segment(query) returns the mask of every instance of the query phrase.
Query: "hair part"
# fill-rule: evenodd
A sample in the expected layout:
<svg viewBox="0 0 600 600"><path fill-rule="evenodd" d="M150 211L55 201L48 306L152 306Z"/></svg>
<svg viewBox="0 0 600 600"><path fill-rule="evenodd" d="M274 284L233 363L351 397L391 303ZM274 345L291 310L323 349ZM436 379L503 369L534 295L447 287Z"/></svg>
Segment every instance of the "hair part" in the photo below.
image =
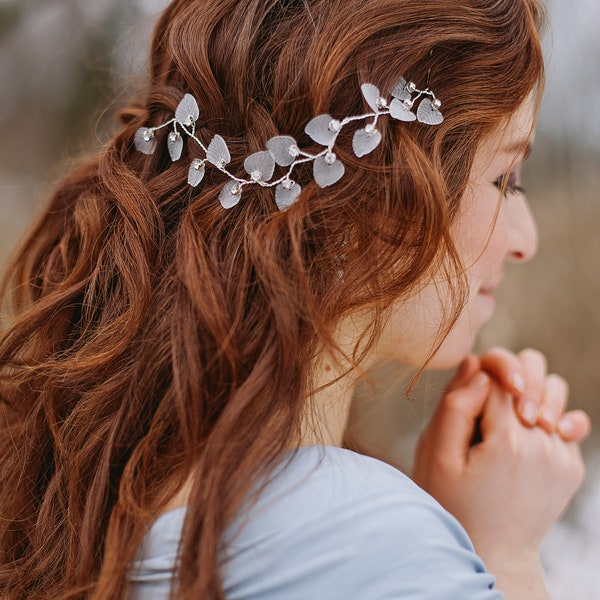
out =
<svg viewBox="0 0 600 600"><path fill-rule="evenodd" d="M42 596L49 599L126 598L131 561L148 527L193 471L195 480L185 524L175 595L179 598L225 598L219 570L221 535L253 488L295 443L310 387L310 368L320 351L338 352L333 333L341 318L366 309L374 316L351 357L356 363L372 347L392 303L408 296L431 271L444 269L455 295L441 338L458 316L466 292L463 273L450 233L479 142L520 106L531 90L541 91L543 64L538 35L544 16L538 0L434 0L425 3L408 0L173 0L155 27L148 94L121 112L122 129L99 157L65 177L16 254L6 273L3 296L14 313L0 337L0 594L15 600ZM144 156L133 149L135 130L168 121L185 91L193 94L201 106L197 134L206 144L216 132L228 140L234 172L273 135L289 134L311 147L302 129L311 118L326 111L337 117L364 110L359 84L369 82L389 92L403 75L434 90L443 103L444 123L434 129L414 124L380 122L384 142L368 157L356 160L344 135L335 151L347 167L345 178L332 187L320 190L300 169L301 199L285 212L276 211L272 190L249 189L238 207L224 212L217 198L224 181L221 173L209 173L199 190L185 184L194 148L186 146L183 160L172 164L166 151Z"/></svg>

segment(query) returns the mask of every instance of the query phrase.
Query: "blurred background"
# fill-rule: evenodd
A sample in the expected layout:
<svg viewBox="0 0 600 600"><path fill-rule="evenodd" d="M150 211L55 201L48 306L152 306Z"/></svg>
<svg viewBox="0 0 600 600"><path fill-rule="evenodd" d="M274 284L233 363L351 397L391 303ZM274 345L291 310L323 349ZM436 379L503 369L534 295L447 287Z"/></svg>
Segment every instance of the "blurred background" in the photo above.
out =
<svg viewBox="0 0 600 600"><path fill-rule="evenodd" d="M534 150L525 170L524 184L540 230L540 250L534 261L511 272L500 291L497 313L480 338L480 349L499 344L517 350L529 346L542 350L548 357L550 369L564 375L571 385L571 406L587 409L597 430L584 446L588 472L587 482L563 520L552 530L544 545L544 559L554 600L576 600L599 596L593 580L600 558L600 228L600 4L595 0L548 0L552 31L547 37L548 83ZM142 83L151 27L167 0L0 0L0 170L0 266L51 190L77 156L97 150L115 130L114 113ZM397 372L388 366L379 373L377 392L407 430L399 451L409 465L412 443L433 407L448 375L425 375L410 401L403 397Z"/></svg>

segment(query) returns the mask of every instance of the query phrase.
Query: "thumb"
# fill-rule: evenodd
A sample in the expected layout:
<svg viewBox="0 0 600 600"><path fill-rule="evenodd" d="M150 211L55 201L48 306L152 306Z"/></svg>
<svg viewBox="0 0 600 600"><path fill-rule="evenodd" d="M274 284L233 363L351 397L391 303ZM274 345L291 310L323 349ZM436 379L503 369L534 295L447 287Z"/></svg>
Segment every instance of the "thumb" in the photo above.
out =
<svg viewBox="0 0 600 600"><path fill-rule="evenodd" d="M481 417L480 426L481 436L484 441L496 434L506 431L515 427L520 423L514 410L514 404L512 395L494 381L492 381L483 413Z"/></svg>
<svg viewBox="0 0 600 600"><path fill-rule="evenodd" d="M490 387L490 378L484 371L478 371L469 378L464 387L453 389L444 396L434 415L428 432L435 444L439 456L455 465L458 460L461 464L465 463L470 449L472 440L484 408Z"/></svg>
<svg viewBox="0 0 600 600"><path fill-rule="evenodd" d="M470 354L462 361L457 371L447 384L445 390L447 392L457 389L466 385L476 372L482 370L482 366L477 356Z"/></svg>

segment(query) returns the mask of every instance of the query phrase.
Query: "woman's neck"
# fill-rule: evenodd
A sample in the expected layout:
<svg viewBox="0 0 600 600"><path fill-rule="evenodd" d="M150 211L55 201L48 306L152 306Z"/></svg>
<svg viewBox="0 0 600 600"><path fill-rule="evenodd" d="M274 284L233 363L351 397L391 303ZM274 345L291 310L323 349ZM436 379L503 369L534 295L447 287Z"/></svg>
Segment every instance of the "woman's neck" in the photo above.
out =
<svg viewBox="0 0 600 600"><path fill-rule="evenodd" d="M304 446L313 445L326 445L342 447L342 445L354 389L358 378L354 372L342 373L329 362L325 361L317 367L314 380L314 392L306 402L304 416L302 421L300 445Z"/></svg>
<svg viewBox="0 0 600 600"><path fill-rule="evenodd" d="M301 427L300 446L321 445L342 446L355 387L363 374L371 368L376 361L375 357L362 355L360 365L345 357L356 357L357 341L362 338L370 323L370 313L352 315L339 323L333 336L338 347L334 350L322 352L313 363L311 386L312 392L306 401Z"/></svg>

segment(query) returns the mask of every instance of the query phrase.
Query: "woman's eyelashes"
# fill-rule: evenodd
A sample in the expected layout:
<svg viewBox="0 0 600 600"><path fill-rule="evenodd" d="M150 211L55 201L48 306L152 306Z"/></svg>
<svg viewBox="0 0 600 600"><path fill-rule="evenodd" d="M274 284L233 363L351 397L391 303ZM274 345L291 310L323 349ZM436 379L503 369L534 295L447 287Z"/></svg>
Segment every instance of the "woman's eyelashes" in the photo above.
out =
<svg viewBox="0 0 600 600"><path fill-rule="evenodd" d="M510 195L525 194L525 190L519 183L519 170L515 170L507 174L500 176L493 184L501 191L502 191L505 197Z"/></svg>

